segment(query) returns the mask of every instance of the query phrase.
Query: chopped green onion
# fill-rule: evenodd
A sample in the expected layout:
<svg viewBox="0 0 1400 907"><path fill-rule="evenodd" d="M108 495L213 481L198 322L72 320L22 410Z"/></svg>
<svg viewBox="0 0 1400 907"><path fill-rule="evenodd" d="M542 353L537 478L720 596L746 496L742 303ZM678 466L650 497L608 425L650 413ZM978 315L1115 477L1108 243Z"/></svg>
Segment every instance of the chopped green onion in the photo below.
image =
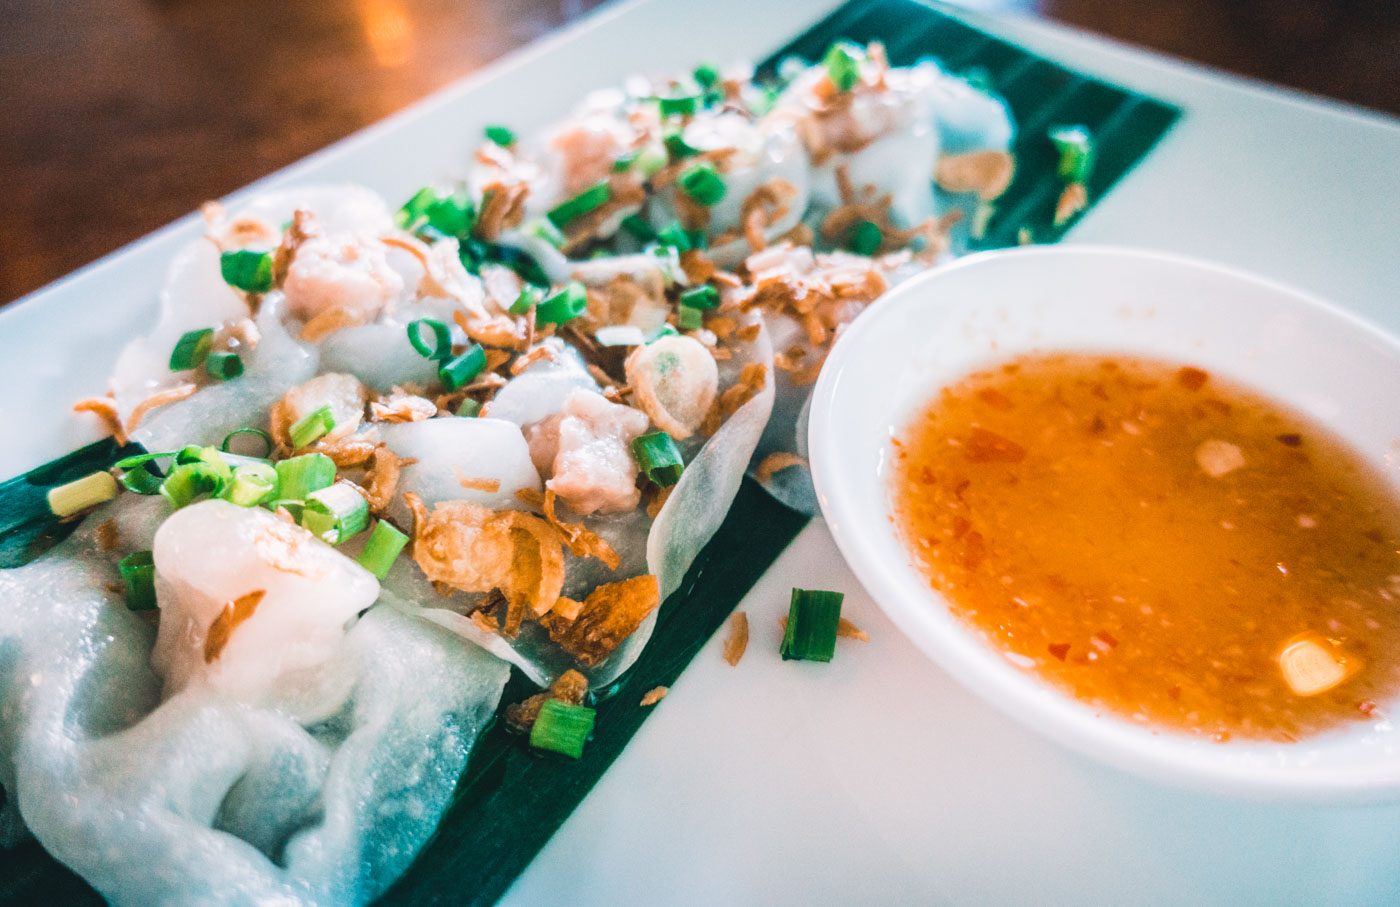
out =
<svg viewBox="0 0 1400 907"><path fill-rule="evenodd" d="M714 167L709 164L698 164L685 170L680 176L678 182L679 188L701 205L712 206L724 198L726 191L725 182Z"/></svg>
<svg viewBox="0 0 1400 907"><path fill-rule="evenodd" d="M696 309L708 309L716 307L720 301L719 291L713 285L704 284L683 291L680 295L680 304Z"/></svg>
<svg viewBox="0 0 1400 907"><path fill-rule="evenodd" d="M274 464L278 479L280 497L268 506L273 506L280 502L302 502L313 492L331 486L335 479L336 471L335 463L323 453L311 453L282 460Z"/></svg>
<svg viewBox="0 0 1400 907"><path fill-rule="evenodd" d="M678 252L684 252L698 247L693 233L684 229L678 221L674 221L656 233L656 240L660 245L673 247Z"/></svg>
<svg viewBox="0 0 1400 907"><path fill-rule="evenodd" d="M367 500L349 483L341 482L312 492L306 497L300 524L322 539L332 544L340 544L367 528L369 519L369 512Z"/></svg>
<svg viewBox="0 0 1400 907"><path fill-rule="evenodd" d="M635 152L635 157L629 167L645 178L649 178L667 165L669 160L667 147L652 142L643 146Z"/></svg>
<svg viewBox="0 0 1400 907"><path fill-rule="evenodd" d="M438 370L439 380L447 391L455 391L467 385L486 367L486 357L484 349L478 344L472 343L460 354L442 363Z"/></svg>
<svg viewBox="0 0 1400 907"><path fill-rule="evenodd" d="M302 449L330 433L337 425L331 406L327 403L293 423L288 432L293 449Z"/></svg>
<svg viewBox="0 0 1400 907"><path fill-rule="evenodd" d="M702 310L684 305L679 305L677 311L677 325L682 330L698 330L703 327Z"/></svg>
<svg viewBox="0 0 1400 907"><path fill-rule="evenodd" d="M226 283L245 292L264 293L273 287L273 261L271 253L248 250L223 251L220 260L221 274Z"/></svg>
<svg viewBox="0 0 1400 907"><path fill-rule="evenodd" d="M241 376L244 372L244 364L239 354L227 351L215 351L208 354L204 363L206 372L211 376L219 380L231 380Z"/></svg>
<svg viewBox="0 0 1400 907"><path fill-rule="evenodd" d="M446 236L461 237L469 233L475 222L475 206L465 191L460 189L444 193L432 187L425 187L415 194L396 214L396 221L401 228L420 232L426 226Z"/></svg>
<svg viewBox="0 0 1400 907"><path fill-rule="evenodd" d="M678 129L666 132L663 136L663 143L668 153L672 159L677 160L696 155L701 153L699 149L691 145L685 140L683 131Z"/></svg>
<svg viewBox="0 0 1400 907"><path fill-rule="evenodd" d="M278 473L272 464L255 462L238 465L233 470L231 480L222 493L222 497L232 503L244 507L253 507L278 497Z"/></svg>
<svg viewBox="0 0 1400 907"><path fill-rule="evenodd" d="M536 307L536 323L538 327L548 323L561 324L575 318L587 309L587 295L585 287L577 281L571 281L563 289L544 300Z"/></svg>
<svg viewBox="0 0 1400 907"><path fill-rule="evenodd" d="M828 50L823 61L829 79L838 92L848 92L857 84L860 74L860 62L865 53L859 46L846 42L836 42Z"/></svg>
<svg viewBox="0 0 1400 907"><path fill-rule="evenodd" d="M509 147L515 144L516 137L512 130L502 125L494 124L485 127L484 132L486 138L490 141L503 147Z"/></svg>
<svg viewBox="0 0 1400 907"><path fill-rule="evenodd" d="M609 183L605 180L597 183L575 196L561 203L548 211L546 216L556 227L563 229L572 221L596 209L608 201L611 193Z"/></svg>
<svg viewBox="0 0 1400 907"><path fill-rule="evenodd" d="M674 485L681 477L684 467L682 455L670 435L662 430L635 437L631 444L632 451L643 473L655 484L662 487Z"/></svg>
<svg viewBox="0 0 1400 907"><path fill-rule="evenodd" d="M823 590L805 590L794 588L792 592L789 613L780 651L783 660L802 660L830 662L834 654L843 597L842 593Z"/></svg>
<svg viewBox="0 0 1400 907"><path fill-rule="evenodd" d="M720 80L720 74L718 68L712 64L706 63L702 63L694 69L692 74L697 84L704 88L709 88L717 84Z"/></svg>
<svg viewBox="0 0 1400 907"><path fill-rule="evenodd" d="M128 608L133 611L153 610L157 605L154 583L155 571L152 552L148 550L134 552L121 559L117 566L125 587L125 597Z"/></svg>
<svg viewBox="0 0 1400 907"><path fill-rule="evenodd" d="M181 463L173 467L160 486L160 493L174 508L179 509L206 495L214 496L220 494L233 474L226 464L217 464L210 462L198 461Z"/></svg>
<svg viewBox="0 0 1400 907"><path fill-rule="evenodd" d="M408 541L408 536L386 521L379 519L371 532L357 560L366 569L382 581L386 576Z"/></svg>
<svg viewBox="0 0 1400 907"><path fill-rule="evenodd" d="M148 496L157 494L164 479L164 474L152 470L149 463L142 463L121 471L118 480L123 487L134 493Z"/></svg>
<svg viewBox="0 0 1400 907"><path fill-rule="evenodd" d="M625 152L614 160L611 170L618 173L625 172L631 168L636 162L642 150L638 148Z"/></svg>
<svg viewBox="0 0 1400 907"><path fill-rule="evenodd" d="M659 96L655 98L662 118L667 118L673 116L689 117L695 114L699 106L700 97L696 95L687 95L683 96L663 97Z"/></svg>
<svg viewBox="0 0 1400 907"><path fill-rule="evenodd" d="M883 241L883 234L879 226L871 221L866 220L858 223L853 227L848 238L848 248L853 252L860 255L869 256L874 255L879 249Z"/></svg>
<svg viewBox="0 0 1400 907"><path fill-rule="evenodd" d="M464 398L457 408L456 415L460 417L465 417L470 418L479 416L481 408L481 402L472 398Z"/></svg>
<svg viewBox="0 0 1400 907"><path fill-rule="evenodd" d="M652 337L647 340L647 343L651 343L664 337L671 336L677 336L679 332L670 323L665 323L658 329Z"/></svg>
<svg viewBox="0 0 1400 907"><path fill-rule="evenodd" d="M50 489L47 494L47 502L52 513L59 518L65 518L77 514L97 505L114 499L119 492L117 482L109 472L99 471L62 485Z"/></svg>
<svg viewBox="0 0 1400 907"><path fill-rule="evenodd" d="M274 443L268 432L250 427L241 427L226 435L218 449L223 453L239 453L230 450L234 441L241 436L256 437L261 443L261 452L257 454L243 453L245 456L266 457L270 455L274 448Z"/></svg>
<svg viewBox="0 0 1400 907"><path fill-rule="evenodd" d="M561 230L547 217L533 219L522 226L521 230L525 235L537 238L558 249L562 248L567 240Z"/></svg>
<svg viewBox="0 0 1400 907"><path fill-rule="evenodd" d="M439 361L451 357L452 339L450 327L440 320L429 318L415 319L407 325L407 336L412 347L423 357L432 360ZM424 337L425 330L430 336Z"/></svg>
<svg viewBox="0 0 1400 907"><path fill-rule="evenodd" d="M644 243L654 239L656 234L647 221L638 214L630 214L621 221L620 225L621 229L636 239Z"/></svg>
<svg viewBox="0 0 1400 907"><path fill-rule="evenodd" d="M527 314L533 306L538 306L543 299L543 291L537 287L528 285L523 287L521 292L508 310L509 314L518 316Z"/></svg>
<svg viewBox="0 0 1400 907"><path fill-rule="evenodd" d="M577 759L581 757L585 744L593 729L596 714L594 709L580 705L575 705L551 698L545 700L531 729L529 744L533 749L558 753Z"/></svg>
<svg viewBox="0 0 1400 907"><path fill-rule="evenodd" d="M985 238L991 220L996 214L996 207L991 201L981 200L974 212L969 229L969 235L974 240L981 240Z"/></svg>
<svg viewBox="0 0 1400 907"><path fill-rule="evenodd" d="M180 337L173 349L169 361L170 371L183 371L197 368L204 363L212 347L214 331L211 327L187 332Z"/></svg>
<svg viewBox="0 0 1400 907"><path fill-rule="evenodd" d="M1091 134L1085 126L1079 125L1067 126L1055 126L1049 130L1049 138L1056 147L1059 154L1057 174L1066 183L1086 183L1091 175L1095 160L1095 151Z"/></svg>
<svg viewBox="0 0 1400 907"><path fill-rule="evenodd" d="M133 455L117 461L112 466L119 469L128 469L138 465L147 463L151 461L177 456L177 451L166 451L164 452L155 452Z"/></svg>

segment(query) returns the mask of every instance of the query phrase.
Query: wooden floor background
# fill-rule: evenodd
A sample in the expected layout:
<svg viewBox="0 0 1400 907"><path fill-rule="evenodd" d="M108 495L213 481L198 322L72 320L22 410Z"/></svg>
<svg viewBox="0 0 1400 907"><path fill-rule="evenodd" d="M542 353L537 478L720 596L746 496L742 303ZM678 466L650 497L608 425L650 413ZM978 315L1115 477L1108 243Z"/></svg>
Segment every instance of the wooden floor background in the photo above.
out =
<svg viewBox="0 0 1400 907"><path fill-rule="evenodd" d="M596 0L87 0L0 0L0 306L215 198L329 144L600 5ZM1395 0L980 0L980 9L1007 9L1051 19L1232 71L1396 114L1400 112L1400 3Z"/></svg>

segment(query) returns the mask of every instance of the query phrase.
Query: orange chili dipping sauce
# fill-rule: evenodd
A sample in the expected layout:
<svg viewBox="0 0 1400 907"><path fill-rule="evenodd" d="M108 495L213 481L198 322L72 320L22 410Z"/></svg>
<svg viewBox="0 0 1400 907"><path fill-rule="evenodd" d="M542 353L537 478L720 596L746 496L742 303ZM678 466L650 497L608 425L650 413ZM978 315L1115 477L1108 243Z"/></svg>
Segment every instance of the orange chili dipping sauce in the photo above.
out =
<svg viewBox="0 0 1400 907"><path fill-rule="evenodd" d="M1094 707L1129 720L1224 741L1233 737L1290 741L1356 720L1373 719L1400 694L1400 499L1382 477L1325 430L1268 400L1194 367L1116 356L1055 354L1027 356L967 377L942 390L894 442L893 517L915 562L958 617L1014 663Z"/></svg>

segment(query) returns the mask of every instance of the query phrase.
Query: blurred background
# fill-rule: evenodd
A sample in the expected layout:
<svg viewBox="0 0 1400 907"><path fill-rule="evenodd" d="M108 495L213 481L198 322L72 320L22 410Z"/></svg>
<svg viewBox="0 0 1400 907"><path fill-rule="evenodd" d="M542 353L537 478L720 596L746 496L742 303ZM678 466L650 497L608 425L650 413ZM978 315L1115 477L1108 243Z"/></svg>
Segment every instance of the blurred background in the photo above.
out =
<svg viewBox="0 0 1400 907"><path fill-rule="evenodd" d="M0 0L0 291L2 305L218 197L327 145L603 4L598 0L87 0L80 4L45 0ZM1242 74L1395 114L1400 113L1400 0L979 0L966 6L1046 18Z"/></svg>

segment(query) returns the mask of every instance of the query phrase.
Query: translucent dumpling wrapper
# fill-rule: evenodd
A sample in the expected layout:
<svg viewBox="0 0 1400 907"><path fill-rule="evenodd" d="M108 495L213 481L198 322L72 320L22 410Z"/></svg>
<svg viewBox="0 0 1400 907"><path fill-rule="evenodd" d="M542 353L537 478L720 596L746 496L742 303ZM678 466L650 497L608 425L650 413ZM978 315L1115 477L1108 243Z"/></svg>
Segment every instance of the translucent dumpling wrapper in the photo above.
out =
<svg viewBox="0 0 1400 907"><path fill-rule="evenodd" d="M303 724L279 709L249 703L204 684L192 683L162 702L160 678L149 668L154 628L110 591L117 558L131 549L149 546L166 503L162 499L126 497L92 514L74 536L29 566L0 572L0 707L6 719L0 741L0 780L7 794L0 826L11 844L28 828L47 850L117 904L206 903L356 904L371 901L400 876L437 827L475 740L493 713L508 674L506 664L383 601L354 623L323 665L329 697L315 710L326 718ZM101 551L96 527L110 520L119 527L117 549Z"/></svg>
<svg viewBox="0 0 1400 907"><path fill-rule="evenodd" d="M687 466L654 520L640 507L622 514L601 513L581 518L561 507L560 518L578 522L607 541L622 559L614 571L593 558L577 557L566 551L563 595L582 601L595 587L648 573L657 577L662 601L677 589L695 557L719 528L740 485L773 406L772 345L760 323L754 340L732 345L733 357L720 363L720 390L740 387L745 377L761 376L761 381L710 436L698 434L680 444ZM541 686L578 663L535 622L525 621L516 639L508 639L465 616L483 600L479 595L456 593L445 596L436 591L409 558L400 558L383 583L396 597L422 606L418 613L515 664ZM656 610L603 661L585 670L593 687L607 684L623 673L640 654L655 627ZM585 387L581 381L554 387L559 375L543 370L539 377L554 410L541 406L528 410L525 426L546 418L563 407L569 393ZM417 479L424 485L456 481L450 465L453 456L467 458L466 450L456 454L441 452L437 476ZM500 418L499 404L508 384L488 409L492 418ZM540 367L537 363L511 382L521 381Z"/></svg>

